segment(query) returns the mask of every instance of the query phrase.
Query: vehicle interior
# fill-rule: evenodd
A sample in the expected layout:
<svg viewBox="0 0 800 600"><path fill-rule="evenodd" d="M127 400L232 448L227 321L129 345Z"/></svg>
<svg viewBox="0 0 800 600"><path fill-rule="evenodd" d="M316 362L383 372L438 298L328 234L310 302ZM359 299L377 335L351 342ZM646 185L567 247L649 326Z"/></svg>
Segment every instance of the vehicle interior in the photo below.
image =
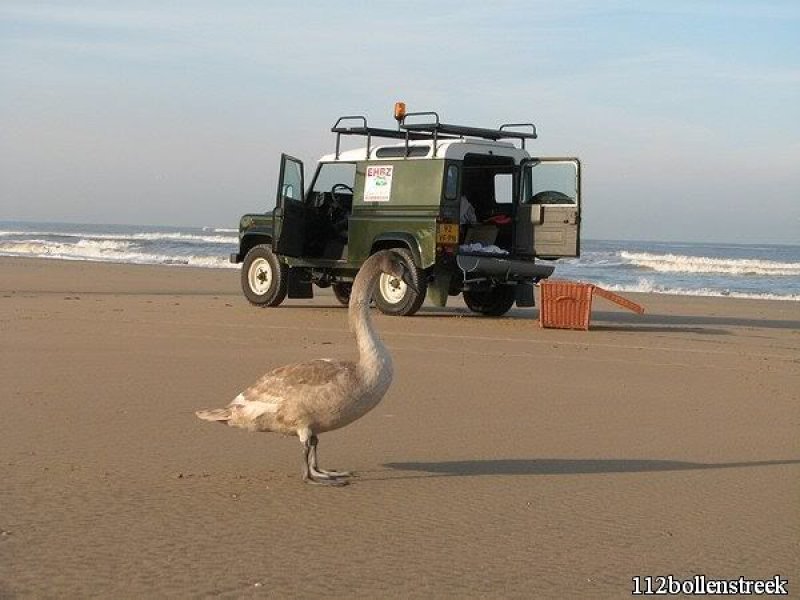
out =
<svg viewBox="0 0 800 600"><path fill-rule="evenodd" d="M355 177L355 163L324 163L320 165L305 205L305 220L306 230L304 248L304 256L337 260L344 260L347 256L348 225L353 203L353 188Z"/></svg>
<svg viewBox="0 0 800 600"><path fill-rule="evenodd" d="M490 155L468 154L464 158L462 170L461 193L474 208L478 224L461 224L461 243L481 242L485 245L495 245L509 252L512 252L513 234L513 219L515 212L513 197L515 165L513 158Z"/></svg>

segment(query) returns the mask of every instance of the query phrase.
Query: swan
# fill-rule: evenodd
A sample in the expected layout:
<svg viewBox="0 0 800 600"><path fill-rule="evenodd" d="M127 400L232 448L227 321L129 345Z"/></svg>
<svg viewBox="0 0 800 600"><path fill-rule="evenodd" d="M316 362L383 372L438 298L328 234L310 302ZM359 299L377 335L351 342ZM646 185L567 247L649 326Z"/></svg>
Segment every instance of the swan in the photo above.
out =
<svg viewBox="0 0 800 600"><path fill-rule="evenodd" d="M203 420L218 422L253 432L275 432L298 437L303 447L303 480L307 483L336 486L346 485L350 472L322 470L317 463L318 435L341 428L362 417L380 402L392 383L393 367L391 355L373 328L369 306L380 274L385 273L401 279L412 289L416 289L414 278L402 257L391 250L383 250L369 257L363 264L354 280L349 305L348 320L357 342L359 357L357 362L327 359L318 359L286 365L270 371L241 393L225 408L196 411L196 415Z"/></svg>

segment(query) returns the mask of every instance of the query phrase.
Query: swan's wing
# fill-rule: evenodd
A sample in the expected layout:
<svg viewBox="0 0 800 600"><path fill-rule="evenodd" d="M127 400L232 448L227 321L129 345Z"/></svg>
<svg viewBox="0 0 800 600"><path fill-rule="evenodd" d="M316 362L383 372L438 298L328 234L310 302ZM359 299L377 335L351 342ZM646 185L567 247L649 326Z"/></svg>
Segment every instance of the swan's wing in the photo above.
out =
<svg viewBox="0 0 800 600"><path fill-rule="evenodd" d="M354 362L325 359L318 359L288 365L275 369L263 376L254 384L238 395L226 408L196 412L199 418L254 430L269 430L273 421L285 425L297 420L306 412L305 402L311 398L319 398L356 385L356 366Z"/></svg>
<svg viewBox="0 0 800 600"><path fill-rule="evenodd" d="M314 393L316 388L341 385L352 381L356 374L356 366L353 362L327 359L319 359L295 363L277 368L261 377L256 383L245 390L232 402L231 406L238 405L242 407L256 403L260 405L268 412L276 412L285 401L297 397L304 397Z"/></svg>
<svg viewBox="0 0 800 600"><path fill-rule="evenodd" d="M318 359L291 364L277 368L263 376L253 387L267 388L271 386L277 386L288 390L301 387L312 387L330 384L338 381L343 377L350 377L355 374L356 366L354 362L328 359Z"/></svg>

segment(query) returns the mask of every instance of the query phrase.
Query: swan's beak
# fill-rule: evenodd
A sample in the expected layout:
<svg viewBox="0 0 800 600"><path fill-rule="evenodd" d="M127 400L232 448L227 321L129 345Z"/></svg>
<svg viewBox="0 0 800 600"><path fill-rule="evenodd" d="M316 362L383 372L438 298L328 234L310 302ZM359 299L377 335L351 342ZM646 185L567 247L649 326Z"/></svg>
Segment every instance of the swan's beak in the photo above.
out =
<svg viewBox="0 0 800 600"><path fill-rule="evenodd" d="M401 279L414 293L419 294L419 290L414 283L411 275L410 270L403 265L402 268L402 274Z"/></svg>

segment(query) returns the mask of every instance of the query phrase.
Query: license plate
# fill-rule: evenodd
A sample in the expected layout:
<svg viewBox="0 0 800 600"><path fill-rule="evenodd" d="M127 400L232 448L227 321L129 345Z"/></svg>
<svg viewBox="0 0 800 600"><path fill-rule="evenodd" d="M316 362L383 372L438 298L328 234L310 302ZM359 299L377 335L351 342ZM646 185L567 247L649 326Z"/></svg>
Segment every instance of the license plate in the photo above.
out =
<svg viewBox="0 0 800 600"><path fill-rule="evenodd" d="M437 227L437 244L446 245L458 244L459 238L459 224L440 223Z"/></svg>

